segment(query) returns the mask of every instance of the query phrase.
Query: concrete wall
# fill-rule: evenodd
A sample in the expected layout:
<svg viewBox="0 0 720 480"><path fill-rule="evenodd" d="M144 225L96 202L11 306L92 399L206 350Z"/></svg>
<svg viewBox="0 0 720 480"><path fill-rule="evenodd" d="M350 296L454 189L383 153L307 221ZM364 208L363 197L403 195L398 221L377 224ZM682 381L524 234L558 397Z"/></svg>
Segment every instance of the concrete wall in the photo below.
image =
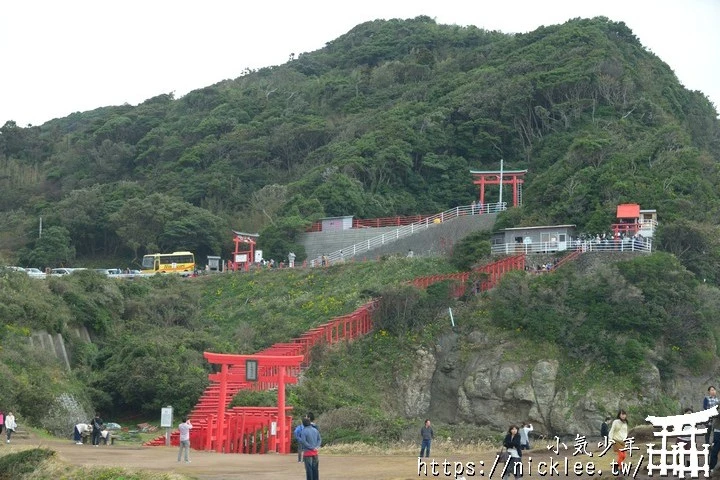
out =
<svg viewBox="0 0 720 480"><path fill-rule="evenodd" d="M464 216L455 218L384 245L358 256L357 260L372 259L385 255L406 255L409 249L413 250L415 256L432 256L446 254L450 252L454 244L466 236L476 231L488 231L492 229L498 214L482 214L484 215ZM398 227L384 227L382 228L354 229L341 232L317 232L307 233L302 236L300 241L304 245L309 258L311 258L346 248L356 243L375 237L384 233L393 233ZM346 259L351 257L347 254Z"/></svg>
<svg viewBox="0 0 720 480"><path fill-rule="evenodd" d="M50 334L45 331L37 331L32 333L29 338L29 342L31 346L45 351L59 360L65 365L67 369L70 369L69 357L65 345L64 339L60 333ZM71 329L71 332L78 336L83 342L90 343L91 341L88 330L84 327L75 327Z"/></svg>
<svg viewBox="0 0 720 480"><path fill-rule="evenodd" d="M384 227L380 228L371 228L351 229L338 231L318 232L311 232L305 233L300 236L299 241L305 248L307 254L307 258L314 258L331 253L372 238L385 233L394 232L398 227ZM287 261L287 259L282 260Z"/></svg>

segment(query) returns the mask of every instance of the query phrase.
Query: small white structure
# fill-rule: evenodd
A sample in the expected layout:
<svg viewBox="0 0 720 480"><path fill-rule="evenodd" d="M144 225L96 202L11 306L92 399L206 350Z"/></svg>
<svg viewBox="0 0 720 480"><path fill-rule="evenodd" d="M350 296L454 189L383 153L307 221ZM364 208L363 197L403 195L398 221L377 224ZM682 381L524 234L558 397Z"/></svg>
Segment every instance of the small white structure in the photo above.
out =
<svg viewBox="0 0 720 480"><path fill-rule="evenodd" d="M492 239L492 254L539 253L548 253L568 250L571 246L572 237L575 235L575 225L557 225L553 226L540 226L507 228L494 235Z"/></svg>
<svg viewBox="0 0 720 480"><path fill-rule="evenodd" d="M353 223L353 216L342 216L338 217L329 217L321 219L322 230L323 232L332 231L347 230L352 229Z"/></svg>

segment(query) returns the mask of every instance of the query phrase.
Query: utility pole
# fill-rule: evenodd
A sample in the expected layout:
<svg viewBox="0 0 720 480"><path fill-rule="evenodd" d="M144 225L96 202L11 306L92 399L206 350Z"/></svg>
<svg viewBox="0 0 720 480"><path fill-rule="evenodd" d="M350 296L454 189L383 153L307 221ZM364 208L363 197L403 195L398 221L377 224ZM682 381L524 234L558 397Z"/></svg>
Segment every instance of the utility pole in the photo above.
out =
<svg viewBox="0 0 720 480"><path fill-rule="evenodd" d="M499 192L499 202L498 209L502 209L503 193L503 160L501 157L500 164L500 176L499 181L500 185Z"/></svg>
<svg viewBox="0 0 720 480"><path fill-rule="evenodd" d="M40 215L39 228L39 238L41 238L42 234L42 218Z"/></svg>

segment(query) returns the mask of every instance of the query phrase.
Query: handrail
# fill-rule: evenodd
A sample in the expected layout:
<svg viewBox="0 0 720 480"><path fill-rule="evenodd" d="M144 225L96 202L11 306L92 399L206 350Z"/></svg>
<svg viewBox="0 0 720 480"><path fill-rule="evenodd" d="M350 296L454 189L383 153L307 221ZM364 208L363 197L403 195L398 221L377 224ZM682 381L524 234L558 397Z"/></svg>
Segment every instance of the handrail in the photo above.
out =
<svg viewBox="0 0 720 480"><path fill-rule="evenodd" d="M458 217L470 215L496 213L507 210L507 202L499 202L481 205L459 206L434 215L428 216L419 221L376 236L322 256L310 259L308 263L312 267L325 266L343 262L347 259L408 236L420 231L428 229L433 226Z"/></svg>
<svg viewBox="0 0 720 480"><path fill-rule="evenodd" d="M641 240L629 238L623 239L614 239L603 242L580 240L573 240L564 244L560 242L516 243L509 243L492 245L491 250L491 254L526 254L553 253L562 251L579 250L583 252L635 252L652 253L652 241L648 238Z"/></svg>

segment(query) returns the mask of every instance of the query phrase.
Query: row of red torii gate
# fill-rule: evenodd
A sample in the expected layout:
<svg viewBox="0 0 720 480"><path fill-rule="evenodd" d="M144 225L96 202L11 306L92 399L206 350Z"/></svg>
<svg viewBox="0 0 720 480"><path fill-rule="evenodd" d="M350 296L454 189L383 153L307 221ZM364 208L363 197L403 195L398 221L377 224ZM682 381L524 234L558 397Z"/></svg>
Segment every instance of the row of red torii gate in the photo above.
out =
<svg viewBox="0 0 720 480"><path fill-rule="evenodd" d="M190 437L190 444L193 449L214 451L224 453L289 453L291 449L292 431L291 406L286 405L286 385L297 383L302 368L308 365L310 352L317 345L323 343L331 344L354 339L370 332L373 326L372 317L378 300L372 300L349 314L335 318L288 342L278 343L253 355L240 355L205 352L204 356L210 363L219 367L219 371L208 376L211 382L188 417L193 425ZM469 272L421 277L409 282L420 289L442 281L455 281L452 296L459 297L464 293L471 279L477 279L472 287L476 291L485 291L495 286L506 272L525 269L525 255L517 255L499 260ZM277 390L277 407L230 407L233 398L240 390ZM144 445L154 446L165 445L165 436L160 436ZM179 446L179 432L171 433L170 444Z"/></svg>

